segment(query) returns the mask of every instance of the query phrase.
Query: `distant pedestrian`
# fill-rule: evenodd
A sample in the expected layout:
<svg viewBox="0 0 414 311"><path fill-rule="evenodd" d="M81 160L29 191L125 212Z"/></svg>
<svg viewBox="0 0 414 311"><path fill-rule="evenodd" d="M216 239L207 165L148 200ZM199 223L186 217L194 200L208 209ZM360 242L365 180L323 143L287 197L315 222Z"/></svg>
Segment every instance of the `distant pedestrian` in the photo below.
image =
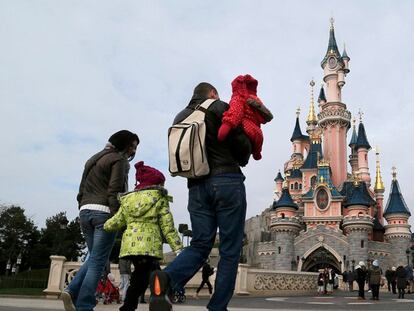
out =
<svg viewBox="0 0 414 311"><path fill-rule="evenodd" d="M204 264L202 268L202 281L200 285L197 289L196 291L195 298L198 298L198 295L202 288L206 285L208 286L208 288L210 296L211 298L212 292L212 288L213 288L210 282L209 277L214 274L214 268L209 265L208 260L204 263Z"/></svg>
<svg viewBox="0 0 414 311"><path fill-rule="evenodd" d="M121 296L121 300L124 301L125 299L127 290L129 286L130 277L131 273L131 261L127 259L121 258L119 260L118 268L119 266L120 277L120 281L119 288Z"/></svg>
<svg viewBox="0 0 414 311"><path fill-rule="evenodd" d="M397 278L396 267L393 266L391 269L391 284L392 292L393 294L397 294Z"/></svg>
<svg viewBox="0 0 414 311"><path fill-rule="evenodd" d="M348 291L348 272L345 270L342 274L342 280L343 290Z"/></svg>
<svg viewBox="0 0 414 311"><path fill-rule="evenodd" d="M116 231L126 227L126 229L123 234L119 258L127 258L131 260L134 266L130 282L124 302L119 310L124 311L132 311L137 308L139 297L144 294L148 286L150 274L155 267L158 260L163 258L163 236L174 252L182 249L182 243L177 231L174 226L173 216L170 211L169 204L172 200L172 198L164 187L165 177L159 170L145 165L142 161L135 164L137 181L135 191L127 193L120 198L121 204L120 208L116 214L105 223L104 228L107 231Z"/></svg>
<svg viewBox="0 0 414 311"><path fill-rule="evenodd" d="M324 286L324 275L323 271L321 271L318 276L318 282L317 280L318 290L318 295L323 295L325 293Z"/></svg>
<svg viewBox="0 0 414 311"><path fill-rule="evenodd" d="M372 295L372 300L379 300L379 289L380 287L382 274L380 269L378 260L374 260L371 267L369 271L370 279L369 277L369 282L371 287Z"/></svg>
<svg viewBox="0 0 414 311"><path fill-rule="evenodd" d="M392 276L392 272L391 267L388 267L388 268L385 273L385 276L387 283L388 292L391 292L391 288Z"/></svg>
<svg viewBox="0 0 414 311"><path fill-rule="evenodd" d="M407 293L410 294L412 293L411 285L413 281L413 270L408 264L406 267L405 265L406 275Z"/></svg>
<svg viewBox="0 0 414 311"><path fill-rule="evenodd" d="M130 131L122 130L112 135L104 149L93 156L86 162L81 181L77 198L79 209L80 226L88 248L89 256L68 286L61 294L64 305L65 311L75 311L75 305L77 310L90 311L94 309L96 303L95 294L99 280L106 264L115 241L116 233L103 231L103 225L119 208L118 194L127 191L128 180L129 162L134 156L139 142L138 136Z"/></svg>
<svg viewBox="0 0 414 311"><path fill-rule="evenodd" d="M406 280L407 274L405 268L401 265L397 267L396 272L397 279L398 297L400 299L404 299L405 292L406 286Z"/></svg>
<svg viewBox="0 0 414 311"><path fill-rule="evenodd" d="M365 288L365 284L367 276L367 270L364 262L362 261L360 261L358 265L356 267L356 274L357 278L356 279L358 286L358 299L361 300L365 300L365 292L364 294Z"/></svg>
<svg viewBox="0 0 414 311"><path fill-rule="evenodd" d="M327 271L327 294L332 294L333 292L335 282L335 278L336 274L334 270L330 268Z"/></svg>
<svg viewBox="0 0 414 311"><path fill-rule="evenodd" d="M353 272L350 270L348 270L347 280L348 282L348 289L351 293L353 290L353 285L355 278L355 272Z"/></svg>

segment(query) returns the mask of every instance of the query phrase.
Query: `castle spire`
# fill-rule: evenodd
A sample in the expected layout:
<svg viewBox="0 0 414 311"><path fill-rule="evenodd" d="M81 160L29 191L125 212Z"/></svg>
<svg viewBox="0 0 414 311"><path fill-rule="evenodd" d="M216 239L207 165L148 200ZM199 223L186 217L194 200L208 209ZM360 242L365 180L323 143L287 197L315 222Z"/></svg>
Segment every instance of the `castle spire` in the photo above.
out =
<svg viewBox="0 0 414 311"><path fill-rule="evenodd" d="M334 20L332 17L330 20L330 32L328 46L326 54L324 58L321 63L322 69L324 66L324 65L329 57L330 56L337 56L335 57L339 60L342 60L342 58L337 45L335 37L334 28Z"/></svg>
<svg viewBox="0 0 414 311"><path fill-rule="evenodd" d="M322 83L318 99L318 103L320 103L320 104L324 102L326 102L326 98L324 88Z"/></svg>
<svg viewBox="0 0 414 311"><path fill-rule="evenodd" d="M296 121L294 130L291 138L291 142L295 141L296 140L303 140L307 138L302 134L299 121L300 112L300 108L298 108L296 112Z"/></svg>
<svg viewBox="0 0 414 311"><path fill-rule="evenodd" d="M375 186L374 188L375 192L383 192L385 189L381 174L380 167L379 152L379 148L378 145L375 149L376 153L376 173Z"/></svg>
<svg viewBox="0 0 414 311"><path fill-rule="evenodd" d="M360 121L358 131L358 135L356 145L356 149L362 148L366 148L367 150L371 149L371 147L368 141L366 133L365 128L362 121L363 112L360 111L359 113L360 117Z"/></svg>
<svg viewBox="0 0 414 311"><path fill-rule="evenodd" d="M313 79L310 82L311 89L311 93L310 104L309 112L306 123L310 126L311 125L316 125L317 123L317 118L315 113L314 104L314 89L315 83Z"/></svg>
<svg viewBox="0 0 414 311"><path fill-rule="evenodd" d="M392 173L393 179L391 184L391 188L388 201L386 207L384 214L384 217L387 217L393 214L404 214L410 216L411 214L406 204L402 194L400 190L399 184L396 175L397 175L395 167L391 168L393 169Z"/></svg>
<svg viewBox="0 0 414 311"><path fill-rule="evenodd" d="M353 130L351 138L349 145L349 147L353 148L356 145L357 141L356 124L355 126L356 121L354 117L352 121L353 123Z"/></svg>

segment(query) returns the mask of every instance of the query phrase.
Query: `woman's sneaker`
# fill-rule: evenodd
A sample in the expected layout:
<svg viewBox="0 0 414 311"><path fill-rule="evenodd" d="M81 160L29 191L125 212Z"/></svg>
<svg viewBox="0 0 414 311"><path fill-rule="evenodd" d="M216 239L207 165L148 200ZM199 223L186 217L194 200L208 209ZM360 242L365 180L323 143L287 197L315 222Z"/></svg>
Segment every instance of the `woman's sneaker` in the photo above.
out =
<svg viewBox="0 0 414 311"><path fill-rule="evenodd" d="M172 310L172 304L169 297L170 291L170 287L168 274L160 270L157 270L151 273L150 280L150 287L149 310L152 311L168 311Z"/></svg>
<svg viewBox="0 0 414 311"><path fill-rule="evenodd" d="M63 290L60 295L61 300L62 299L64 306L64 310L67 311L76 311L76 309L73 303L72 297L69 291Z"/></svg>

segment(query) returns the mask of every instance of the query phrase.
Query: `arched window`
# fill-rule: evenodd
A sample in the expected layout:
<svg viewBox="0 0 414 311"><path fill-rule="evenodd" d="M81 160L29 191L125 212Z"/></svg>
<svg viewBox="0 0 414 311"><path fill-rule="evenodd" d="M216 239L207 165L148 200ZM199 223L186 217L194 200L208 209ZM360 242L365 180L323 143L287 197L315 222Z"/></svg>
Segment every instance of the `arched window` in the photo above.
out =
<svg viewBox="0 0 414 311"><path fill-rule="evenodd" d="M292 183L290 186L291 190L293 190L294 186Z"/></svg>
<svg viewBox="0 0 414 311"><path fill-rule="evenodd" d="M285 214L283 213L281 215L283 220L285 218Z"/></svg>
<svg viewBox="0 0 414 311"><path fill-rule="evenodd" d="M294 187L295 190L299 189L298 182L295 182Z"/></svg>
<svg viewBox="0 0 414 311"><path fill-rule="evenodd" d="M302 190L302 184L299 184L299 190Z"/></svg>
<svg viewBox="0 0 414 311"><path fill-rule="evenodd" d="M278 250L278 254L281 254L281 247L279 245Z"/></svg>
<svg viewBox="0 0 414 311"><path fill-rule="evenodd" d="M310 180L311 187L314 187L316 183L317 177L316 176L312 176Z"/></svg>
<svg viewBox="0 0 414 311"><path fill-rule="evenodd" d="M361 240L361 248L364 248L364 240Z"/></svg>

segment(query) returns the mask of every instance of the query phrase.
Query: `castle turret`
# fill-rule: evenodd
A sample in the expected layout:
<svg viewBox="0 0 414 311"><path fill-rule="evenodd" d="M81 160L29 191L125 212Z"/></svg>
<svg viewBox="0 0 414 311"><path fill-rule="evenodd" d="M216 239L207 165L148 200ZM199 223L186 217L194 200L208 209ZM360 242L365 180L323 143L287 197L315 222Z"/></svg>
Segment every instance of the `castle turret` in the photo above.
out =
<svg viewBox="0 0 414 311"><path fill-rule="evenodd" d="M345 75L345 65L336 43L333 24L333 19L331 19L331 24L328 48L325 56L321 64L324 71L324 81L326 85L327 98L326 103L320 105L322 110L318 115L319 125L323 130L324 143L323 147L325 159L329 160L331 167L333 184L337 187L341 185L347 178L347 164L346 135L350 125L351 113L346 109L346 105L342 102L341 97L342 88L345 83L344 77Z"/></svg>
<svg viewBox="0 0 414 311"><path fill-rule="evenodd" d="M319 107L324 106L322 105L326 104L326 99L325 92L323 86L324 85L321 85L320 94L319 92L318 101Z"/></svg>
<svg viewBox="0 0 414 311"><path fill-rule="evenodd" d="M355 175L358 170L358 157L357 152L355 148L357 143L357 136L355 123L356 121L357 120L353 119L353 130L349 146L351 149L351 153L349 157L349 163L351 167L352 173L352 175Z"/></svg>
<svg viewBox="0 0 414 311"><path fill-rule="evenodd" d="M299 115L300 117L300 108L298 108L296 114L297 115L294 130L291 137L291 141L293 145L293 152L294 154L299 153L303 155L304 147L304 142L305 142L310 138L307 136L302 134L300 126Z"/></svg>
<svg viewBox="0 0 414 311"><path fill-rule="evenodd" d="M354 260L355 262L366 261L368 257L368 241L372 236L372 232L374 224L374 219L370 216L368 211L369 207L372 203L372 199L369 195L368 190L365 183L357 179L356 179L344 206L347 210L347 216L344 217L343 222L343 227L344 233L348 236L349 250L349 256L350 260Z"/></svg>
<svg viewBox="0 0 414 311"><path fill-rule="evenodd" d="M362 117L360 117L360 121L358 130L358 134L357 141L355 147L356 152L357 150L358 162L358 169L361 179L365 182L370 186L371 180L369 169L368 160L368 153L371 147L367 139L365 128L362 121Z"/></svg>
<svg viewBox="0 0 414 311"><path fill-rule="evenodd" d="M318 127L310 136L311 144L309 152L307 157L304 162L303 166L301 168L303 175L303 188L305 193L309 191L313 187L315 186L317 181L318 167L318 162L322 157L321 135L321 131Z"/></svg>
<svg viewBox="0 0 414 311"><path fill-rule="evenodd" d="M279 270L293 270L296 268L291 264L295 261L294 240L301 229L300 221L298 217L297 218L298 205L294 203L288 189L285 184L280 200L273 203L273 209L271 216L270 230L274 233L275 243L276 248L274 262L274 269Z"/></svg>
<svg viewBox="0 0 414 311"><path fill-rule="evenodd" d="M410 245L411 234L410 227L408 220L411 214L406 204L400 189L398 181L396 177L396 170L393 166L393 179L391 184L391 188L385 211L383 215L388 224L385 227L385 238L392 246L392 253L391 255L392 265L396 265L405 264L406 251Z"/></svg>
<svg viewBox="0 0 414 311"><path fill-rule="evenodd" d="M342 55L342 59L344 63L345 67L344 68L345 75L346 74L350 72L349 66L349 63L350 59L347 53L345 48L345 44L344 43L344 47Z"/></svg>
<svg viewBox="0 0 414 311"><path fill-rule="evenodd" d="M281 174L280 169L275 179L274 180L276 184L275 191L275 195L274 200L276 201L280 199L282 192L283 187L282 187L284 180L284 179Z"/></svg>

